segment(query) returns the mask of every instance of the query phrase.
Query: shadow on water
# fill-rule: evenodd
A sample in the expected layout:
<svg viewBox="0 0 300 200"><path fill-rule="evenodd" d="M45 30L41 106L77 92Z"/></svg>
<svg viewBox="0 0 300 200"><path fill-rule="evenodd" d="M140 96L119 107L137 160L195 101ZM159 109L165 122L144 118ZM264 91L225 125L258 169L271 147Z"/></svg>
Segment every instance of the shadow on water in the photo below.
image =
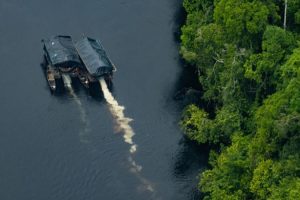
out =
<svg viewBox="0 0 300 200"><path fill-rule="evenodd" d="M178 61L180 66L182 66L181 72L176 83L174 88L173 99L178 102L181 108L182 109L188 105L191 104L197 104L197 105L201 104L202 89L198 79L197 71L194 66L189 66L184 62L182 58L181 57Z"/></svg>
<svg viewBox="0 0 300 200"><path fill-rule="evenodd" d="M99 82L98 81L94 83L92 83L89 87L89 89L84 88L86 93L86 95L92 96L91 97L95 100L100 102L104 101L104 95ZM112 81L108 87L109 90L113 95L114 91L114 85Z"/></svg>
<svg viewBox="0 0 300 200"><path fill-rule="evenodd" d="M200 145L183 135L179 143L180 150L175 157L175 161L173 170L173 174L175 178L184 184L193 184L193 186L189 186L183 185L185 192L189 195L188 199L194 200L195 199L202 199L203 195L197 187L199 182L199 173L206 169L208 165L209 147L204 145ZM180 72L172 92L173 100L178 107L179 110L181 111L188 105L192 103L199 104L201 103L202 88L199 82L197 69L193 66L189 65L185 63L181 56L178 56L178 66L181 66ZM176 11L174 17L175 21L173 33L174 33L174 41L177 45L178 51L180 47L180 42L181 28L184 24L186 20L186 14L185 10L182 5L182 0L178 0L174 6L176 6ZM184 183L188 179L193 179L191 180Z"/></svg>
<svg viewBox="0 0 300 200"><path fill-rule="evenodd" d="M187 138L183 136L184 137L180 140L179 145L181 147L179 152L176 156L173 172L176 179L183 180L190 178L192 179L189 183L189 184L193 184L193 187L189 187L191 191L184 191L191 195L189 195L189 199L193 200L196 199L201 199L203 196L197 187L199 181L198 177L199 173L200 173L207 168L209 149L209 147L204 145L200 145L195 142L190 140Z"/></svg>
<svg viewBox="0 0 300 200"><path fill-rule="evenodd" d="M90 95L94 100L99 101L104 101L104 98L103 93L100 86L99 82L95 82L95 83L90 84L89 89L85 90L88 91L88 95Z"/></svg>
<svg viewBox="0 0 300 200"><path fill-rule="evenodd" d="M179 77L175 85L174 90L173 99L181 101L181 105L184 107L187 105L192 103L199 104L201 95L202 88L199 83L198 76L198 72L195 66L192 66L186 63L180 55L178 57L178 65L182 67L180 72ZM180 50L180 44L181 28L184 24L186 20L186 16L187 14L183 6L183 0L177 0L174 4L175 10L176 10L173 18L174 19L173 33L173 37L174 41L177 45L178 51Z"/></svg>
<svg viewBox="0 0 300 200"><path fill-rule="evenodd" d="M178 43L180 43L181 29L181 28L184 24L186 20L186 16L187 14L183 6L183 0L177 0L174 4L173 6L175 7L175 12L173 18L174 19L173 34L174 40Z"/></svg>

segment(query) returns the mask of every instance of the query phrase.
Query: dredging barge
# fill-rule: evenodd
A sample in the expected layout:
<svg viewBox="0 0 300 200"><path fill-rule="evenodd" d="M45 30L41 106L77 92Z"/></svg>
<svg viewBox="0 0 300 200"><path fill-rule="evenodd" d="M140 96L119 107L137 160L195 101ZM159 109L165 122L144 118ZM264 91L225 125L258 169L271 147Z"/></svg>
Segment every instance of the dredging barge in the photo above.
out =
<svg viewBox="0 0 300 200"><path fill-rule="evenodd" d="M66 74L73 78L78 78L84 87L89 88L92 84L97 83L100 77L104 77L104 78L109 86L112 82L113 72L116 71L116 68L108 57L100 41L98 40L87 37L83 37L75 43L70 36L58 35L46 40L42 40L43 44L44 55L46 62L46 76L51 92L55 92L58 87L58 82L63 82L62 75Z"/></svg>
<svg viewBox="0 0 300 200"><path fill-rule="evenodd" d="M75 43L75 47L79 56L81 59L86 70L87 71L81 71L81 73L79 73L79 79L84 76L88 81L89 83L93 83L97 82L97 84L100 77L104 77L109 86L110 84L111 86L113 74L116 70L116 68L109 58L104 49L100 41L98 40L87 37L84 37Z"/></svg>

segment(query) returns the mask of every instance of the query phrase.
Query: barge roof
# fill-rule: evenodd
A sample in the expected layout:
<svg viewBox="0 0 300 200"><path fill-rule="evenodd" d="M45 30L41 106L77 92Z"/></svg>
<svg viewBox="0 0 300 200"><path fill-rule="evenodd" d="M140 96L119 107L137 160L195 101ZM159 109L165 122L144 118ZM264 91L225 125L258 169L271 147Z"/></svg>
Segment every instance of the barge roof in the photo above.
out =
<svg viewBox="0 0 300 200"><path fill-rule="evenodd" d="M72 38L69 36L58 35L58 36L51 37L50 39L42 40L44 44L44 49L46 57L49 63L53 65L53 66L70 67L82 67L82 65L79 57L73 44Z"/></svg>
<svg viewBox="0 0 300 200"><path fill-rule="evenodd" d="M115 69L113 65L107 55L100 41L98 40L87 37L83 37L82 39L75 43L75 47L87 70L92 76L94 76L98 77L108 73L110 73Z"/></svg>

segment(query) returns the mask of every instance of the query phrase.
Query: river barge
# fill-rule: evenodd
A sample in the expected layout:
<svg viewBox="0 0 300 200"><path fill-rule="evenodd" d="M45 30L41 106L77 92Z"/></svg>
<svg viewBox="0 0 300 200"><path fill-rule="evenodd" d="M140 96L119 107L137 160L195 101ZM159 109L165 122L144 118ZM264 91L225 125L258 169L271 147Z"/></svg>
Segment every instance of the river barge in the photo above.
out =
<svg viewBox="0 0 300 200"><path fill-rule="evenodd" d="M106 81L108 85L111 85L112 83L113 72L117 71L115 66L109 58L100 41L99 40L87 37L83 37L75 43L75 47L79 56L81 59L85 68L86 68L86 72L83 72L82 75L84 78L85 76L89 83L98 83L99 78L103 77Z"/></svg>
<svg viewBox="0 0 300 200"><path fill-rule="evenodd" d="M70 36L58 35L46 40L42 40L43 44L44 56L46 60L46 75L49 86L53 93L57 88L57 82L63 82L62 75L66 74L73 78L78 78L79 80L85 88L90 88L91 85L95 84L99 84L99 78L103 77L106 81L109 86L112 84L112 80L113 74L116 70L116 68L109 58L100 41L98 40L87 37L83 37L76 42L74 42Z"/></svg>

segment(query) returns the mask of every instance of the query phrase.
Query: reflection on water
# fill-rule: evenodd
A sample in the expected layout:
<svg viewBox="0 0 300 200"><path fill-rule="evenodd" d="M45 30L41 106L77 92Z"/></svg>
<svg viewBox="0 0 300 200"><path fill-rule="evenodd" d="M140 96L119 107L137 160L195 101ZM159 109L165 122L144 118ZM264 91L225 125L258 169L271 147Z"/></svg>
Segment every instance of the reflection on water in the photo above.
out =
<svg viewBox="0 0 300 200"><path fill-rule="evenodd" d="M183 137L180 141L179 146L180 144L180 150L176 157L174 167L174 175L176 179L182 181L183 183L186 182L193 185L195 187L191 187L189 192L191 200L198 199L202 198L201 194L197 188L198 183L199 181L198 177L199 173L203 171L204 170L206 165L202 164L208 162L208 151L209 151L207 146L200 146L196 143L190 140L185 137Z"/></svg>

